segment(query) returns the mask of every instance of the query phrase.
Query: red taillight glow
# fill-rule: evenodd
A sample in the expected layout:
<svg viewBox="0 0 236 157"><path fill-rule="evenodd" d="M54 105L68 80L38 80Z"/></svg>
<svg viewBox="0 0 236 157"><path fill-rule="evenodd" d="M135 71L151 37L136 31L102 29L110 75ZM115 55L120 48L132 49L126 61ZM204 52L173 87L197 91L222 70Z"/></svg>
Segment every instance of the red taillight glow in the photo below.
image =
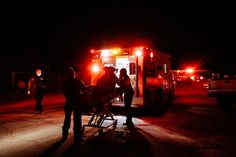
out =
<svg viewBox="0 0 236 157"><path fill-rule="evenodd" d="M153 58L153 52L150 52L150 58Z"/></svg>
<svg viewBox="0 0 236 157"><path fill-rule="evenodd" d="M91 68L92 72L96 73L100 71L100 69L98 65L92 65L92 70Z"/></svg>

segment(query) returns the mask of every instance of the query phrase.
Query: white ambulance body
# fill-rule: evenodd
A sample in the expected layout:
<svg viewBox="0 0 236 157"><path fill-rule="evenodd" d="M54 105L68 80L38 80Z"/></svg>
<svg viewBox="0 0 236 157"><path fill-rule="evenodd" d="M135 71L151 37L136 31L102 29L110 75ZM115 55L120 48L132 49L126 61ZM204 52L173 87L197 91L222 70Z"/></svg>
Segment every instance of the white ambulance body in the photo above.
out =
<svg viewBox="0 0 236 157"><path fill-rule="evenodd" d="M102 75L103 71L103 67L108 66L114 66L117 70L116 74L119 78L119 72L121 68L126 68L128 75L130 76L132 85L135 93L132 105L143 105L146 107L151 108L159 106L165 104L170 100L174 93L174 84L170 73L171 59L170 55L166 54L150 48L136 47L132 47L130 48L121 48L92 50L91 51L92 58L91 59L91 85L95 85L98 78Z"/></svg>

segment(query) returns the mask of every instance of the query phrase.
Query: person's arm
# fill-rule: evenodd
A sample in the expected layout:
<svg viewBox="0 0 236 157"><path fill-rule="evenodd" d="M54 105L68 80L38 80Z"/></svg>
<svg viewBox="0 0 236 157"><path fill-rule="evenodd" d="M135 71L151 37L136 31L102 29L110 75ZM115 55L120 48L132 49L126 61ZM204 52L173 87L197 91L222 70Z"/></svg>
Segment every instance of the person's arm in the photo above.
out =
<svg viewBox="0 0 236 157"><path fill-rule="evenodd" d="M46 79L43 77L40 78L40 79L42 82L42 88L46 88Z"/></svg>
<svg viewBox="0 0 236 157"><path fill-rule="evenodd" d="M34 80L35 79L31 78L28 83L28 92L27 92L29 96L31 93L31 92Z"/></svg>
<svg viewBox="0 0 236 157"><path fill-rule="evenodd" d="M87 88L88 89L84 82L80 79L78 79L80 91L83 93L86 92Z"/></svg>

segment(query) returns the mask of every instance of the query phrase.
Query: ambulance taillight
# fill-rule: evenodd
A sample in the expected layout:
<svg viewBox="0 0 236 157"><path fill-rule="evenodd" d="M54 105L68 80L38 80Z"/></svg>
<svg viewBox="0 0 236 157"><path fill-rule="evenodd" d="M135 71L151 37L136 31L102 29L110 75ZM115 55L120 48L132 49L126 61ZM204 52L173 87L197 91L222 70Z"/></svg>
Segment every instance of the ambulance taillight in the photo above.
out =
<svg viewBox="0 0 236 157"><path fill-rule="evenodd" d="M153 52L150 52L150 58L153 58Z"/></svg>
<svg viewBox="0 0 236 157"><path fill-rule="evenodd" d="M97 73L101 70L100 69L99 65L95 64L93 66L92 64L92 69L91 69L93 73Z"/></svg>

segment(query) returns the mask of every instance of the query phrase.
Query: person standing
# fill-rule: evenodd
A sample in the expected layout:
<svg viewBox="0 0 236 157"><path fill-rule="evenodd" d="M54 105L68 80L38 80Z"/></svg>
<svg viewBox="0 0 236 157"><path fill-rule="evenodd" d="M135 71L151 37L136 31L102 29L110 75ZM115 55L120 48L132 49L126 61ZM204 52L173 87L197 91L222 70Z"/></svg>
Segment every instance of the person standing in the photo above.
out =
<svg viewBox="0 0 236 157"><path fill-rule="evenodd" d="M130 78L127 74L127 70L124 68L123 67L120 71L119 80L120 90L121 88L122 93L124 93L124 102L126 114L126 122L122 124L125 124L123 125L133 126L132 117L132 109L131 104L132 106L132 101L134 93L133 87L132 87L131 83Z"/></svg>
<svg viewBox="0 0 236 157"><path fill-rule="evenodd" d="M36 74L35 72L36 76L35 74L32 78L31 77L28 83L28 95L33 94L35 95L35 99L36 103L35 108L36 106L36 111L39 111L41 114L43 111L42 105L42 101L44 94L44 88L46 87L45 85L45 81L43 77L42 78L42 73L41 69L37 68L39 69L36 69Z"/></svg>
<svg viewBox="0 0 236 157"><path fill-rule="evenodd" d="M76 144L81 143L83 139L82 138L83 135L82 130L82 110L81 95L84 90L86 90L86 87L82 80L78 78L76 78L76 73L73 67L69 67L66 72L67 78L64 83L62 87L62 91L65 97L64 116L65 116L64 121L62 128L62 131L63 139L66 140L68 136L69 132L68 130L69 130L71 122L71 116L73 112L73 121L74 127L73 125L74 137L74 143Z"/></svg>

